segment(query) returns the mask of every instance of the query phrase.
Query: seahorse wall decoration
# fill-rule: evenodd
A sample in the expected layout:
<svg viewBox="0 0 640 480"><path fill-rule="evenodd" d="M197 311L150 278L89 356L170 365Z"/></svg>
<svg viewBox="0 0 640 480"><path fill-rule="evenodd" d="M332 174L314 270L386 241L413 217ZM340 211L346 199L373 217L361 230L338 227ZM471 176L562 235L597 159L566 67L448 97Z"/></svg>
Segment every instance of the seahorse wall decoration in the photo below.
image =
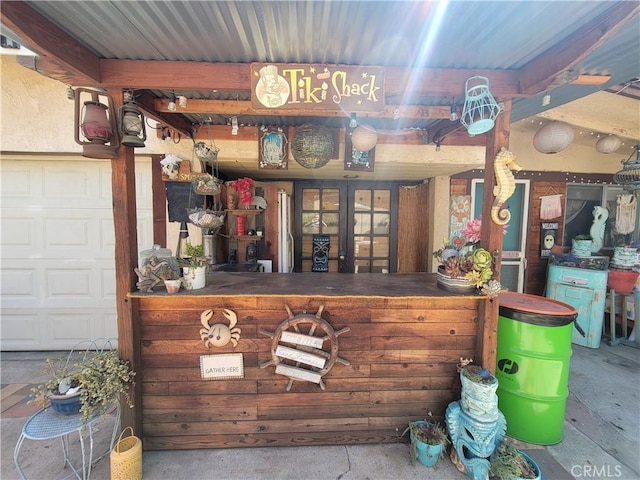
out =
<svg viewBox="0 0 640 480"><path fill-rule="evenodd" d="M504 225L508 223L511 217L511 213L508 209L502 208L515 191L515 180L511 170L518 171L522 169L515 161L515 155L510 151L502 147L494 162L494 166L496 181L496 185L493 190L494 200L491 209L491 217L494 222L499 225Z"/></svg>

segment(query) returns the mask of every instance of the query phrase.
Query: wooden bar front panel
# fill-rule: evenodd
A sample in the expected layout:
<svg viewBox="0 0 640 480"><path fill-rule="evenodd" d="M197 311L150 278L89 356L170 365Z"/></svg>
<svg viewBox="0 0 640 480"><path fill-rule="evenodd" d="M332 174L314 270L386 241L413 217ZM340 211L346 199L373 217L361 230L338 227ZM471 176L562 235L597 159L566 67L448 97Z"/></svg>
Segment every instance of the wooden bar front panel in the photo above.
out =
<svg viewBox="0 0 640 480"><path fill-rule="evenodd" d="M409 421L425 417L429 411L442 420L448 402L459 399L460 388L456 368L460 357L473 358L477 332L477 311L484 297L451 296L431 287L437 296L400 296L390 287L391 296L268 294L218 295L214 294L136 295L131 299L139 306L141 367L137 379L142 385L143 446L147 449L184 449L396 442ZM259 330L274 332L278 325L289 317L284 304L289 306L294 316L304 312L314 315L323 304L322 317L337 331L347 326L351 330L338 337L339 355L351 364L336 363L324 378L326 390L314 383L296 380L287 393L288 378L275 373L275 366L259 367L271 359L272 339ZM200 337L200 313L213 308L215 323L227 321L220 315L224 308L235 311L242 331L238 345L206 348ZM244 379L202 380L200 370L200 356L231 352L244 354ZM298 281L322 281L324 274L298 274ZM263 278L269 274L244 274L246 278Z"/></svg>

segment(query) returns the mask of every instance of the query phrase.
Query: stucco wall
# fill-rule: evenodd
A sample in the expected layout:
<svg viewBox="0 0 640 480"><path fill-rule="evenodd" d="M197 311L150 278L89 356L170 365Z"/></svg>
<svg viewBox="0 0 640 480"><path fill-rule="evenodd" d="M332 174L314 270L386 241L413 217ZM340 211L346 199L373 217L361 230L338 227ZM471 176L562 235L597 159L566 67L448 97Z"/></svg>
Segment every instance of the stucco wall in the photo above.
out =
<svg viewBox="0 0 640 480"><path fill-rule="evenodd" d="M14 57L1 55L0 60L1 100L0 151L80 153L82 148L75 143L73 136L74 103L67 98L66 85L46 77L17 64ZM518 157L518 162L525 170L544 171L561 171L599 173L614 173L620 169L621 156L617 154L604 155L599 153L591 146L575 141L566 151L552 155L539 154L532 146L533 132L520 130L517 125L513 125L510 140L510 147ZM136 149L136 154L162 154L173 153L184 159L192 159L192 141L183 139L179 144L163 142L156 137L155 130L147 126L147 142L144 148ZM257 143L232 140L215 142L225 151L225 157L233 156L238 158L257 157ZM416 155L415 146L390 146L393 158L407 157L427 161L424 155ZM460 150L470 151L468 160L476 159L478 148L456 148L455 159L461 160ZM381 145L380 157L386 156L383 147L389 147ZM444 155L448 149L444 148L440 155ZM155 126L155 121L148 120L150 124Z"/></svg>

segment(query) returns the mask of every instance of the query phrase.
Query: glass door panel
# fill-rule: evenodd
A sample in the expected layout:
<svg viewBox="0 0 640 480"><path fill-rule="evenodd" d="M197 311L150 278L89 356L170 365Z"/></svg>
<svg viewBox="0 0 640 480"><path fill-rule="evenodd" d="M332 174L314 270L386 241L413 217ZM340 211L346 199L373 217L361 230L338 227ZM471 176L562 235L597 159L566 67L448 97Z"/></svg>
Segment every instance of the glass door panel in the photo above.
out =
<svg viewBox="0 0 640 480"><path fill-rule="evenodd" d="M353 234L353 242L352 249L354 260L354 273L388 273L390 269L391 245L390 234L391 230L390 226L392 203L392 189L375 188L369 189L355 188L349 198L352 198L353 222L352 230Z"/></svg>
<svg viewBox="0 0 640 480"><path fill-rule="evenodd" d="M312 272L313 260L313 235L328 235L330 240L328 262L329 272L336 272L340 270L346 272L387 272L395 271L396 265L395 253L397 249L397 215L391 215L397 211L397 194L398 185L394 184L338 182L296 182L294 198L301 199L296 203L295 272ZM339 261L340 257L344 258L341 269Z"/></svg>

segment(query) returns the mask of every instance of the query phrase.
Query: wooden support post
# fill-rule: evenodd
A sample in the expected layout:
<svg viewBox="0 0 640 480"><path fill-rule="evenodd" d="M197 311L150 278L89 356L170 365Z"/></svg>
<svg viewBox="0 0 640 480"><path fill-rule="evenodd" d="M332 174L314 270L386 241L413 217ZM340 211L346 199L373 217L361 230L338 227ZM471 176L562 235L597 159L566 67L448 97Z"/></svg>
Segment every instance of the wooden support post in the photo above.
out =
<svg viewBox="0 0 640 480"><path fill-rule="evenodd" d="M495 273L495 277L499 282L500 276L503 236L503 226L495 224L491 219L491 207L494 199L493 188L496 183L494 167L494 160L502 147L508 148L509 144L511 105L511 100L504 101L505 109L497 118L494 129L487 133L487 139L484 178L484 186L482 210L481 245L493 254ZM488 299L480 305L478 321L478 333L476 347L476 364L480 360L483 367L495 373L497 341L497 328L499 308L498 298L494 299Z"/></svg>
<svg viewBox="0 0 640 480"><path fill-rule="evenodd" d="M141 380L138 324L135 320L137 314L127 296L134 289L137 279L134 269L137 265L138 253L134 151L133 147L120 146L118 156L112 160L112 196L115 244L116 302L118 337L118 350L121 358L130 361L133 369L136 373L135 386L131 388L130 393L134 405L134 409L129 409L126 405L122 405L121 427L132 426L137 435L142 434L141 396ZM123 103L122 90L110 90L109 93L114 101L116 112Z"/></svg>
<svg viewBox="0 0 640 480"><path fill-rule="evenodd" d="M167 231L166 218L167 214L166 199L166 191L164 182L162 179L161 155L152 155L152 191L153 231L153 243L164 247L168 247L167 242Z"/></svg>

